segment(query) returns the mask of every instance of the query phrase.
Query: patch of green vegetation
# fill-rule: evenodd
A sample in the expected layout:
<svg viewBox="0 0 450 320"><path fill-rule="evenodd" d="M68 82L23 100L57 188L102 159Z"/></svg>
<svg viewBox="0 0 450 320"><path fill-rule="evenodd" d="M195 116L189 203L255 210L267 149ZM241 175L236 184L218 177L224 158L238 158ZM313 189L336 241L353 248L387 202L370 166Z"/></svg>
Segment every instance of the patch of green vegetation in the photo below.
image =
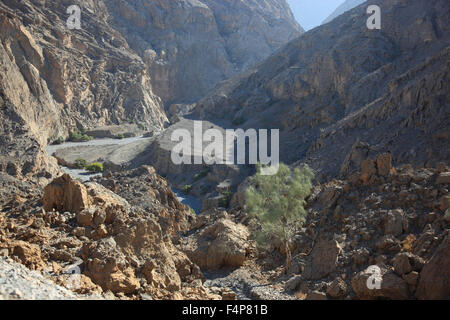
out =
<svg viewBox="0 0 450 320"><path fill-rule="evenodd" d="M190 212L195 215L196 213L194 209L190 207L189 208Z"/></svg>
<svg viewBox="0 0 450 320"><path fill-rule="evenodd" d="M187 195L192 191L192 185L185 185L182 189L183 193Z"/></svg>
<svg viewBox="0 0 450 320"><path fill-rule="evenodd" d="M233 194L232 192L228 191L224 191L220 193L224 196L219 202L219 206L224 208L228 208L230 204Z"/></svg>
<svg viewBox="0 0 450 320"><path fill-rule="evenodd" d="M80 132L76 131L78 132L74 132L70 133L68 140L68 141L73 142L86 142L90 141L94 139L93 137L86 134L87 133Z"/></svg>
<svg viewBox="0 0 450 320"><path fill-rule="evenodd" d="M90 164L85 167L86 170L90 172L95 173L103 172L103 164L96 162L91 164Z"/></svg>
<svg viewBox="0 0 450 320"><path fill-rule="evenodd" d="M117 134L119 135L115 135L114 138L115 139L116 139L120 140L125 139L125 135L123 134Z"/></svg>
<svg viewBox="0 0 450 320"><path fill-rule="evenodd" d="M201 172L194 175L194 182L195 182L207 176L210 171L210 169L206 168L208 169L203 169Z"/></svg>
<svg viewBox="0 0 450 320"><path fill-rule="evenodd" d="M54 145L60 145L64 143L65 141L65 139L61 136L60 136L51 143Z"/></svg>
<svg viewBox="0 0 450 320"><path fill-rule="evenodd" d="M258 165L256 175L250 178L250 186L245 193L247 211L259 226L254 234L258 244L264 247L270 246L273 241L283 243L286 254L286 262L285 269L289 270L291 263L291 244L296 233L305 221L307 213L305 207L306 203L306 199L310 194L312 187L313 171L308 167L292 169L288 166L281 163L278 172L274 175L261 175L261 165Z"/></svg>
<svg viewBox="0 0 450 320"><path fill-rule="evenodd" d="M234 126L238 126L243 124L247 121L244 117L240 116L238 117L234 119L233 119L232 123Z"/></svg>
<svg viewBox="0 0 450 320"><path fill-rule="evenodd" d="M82 169L86 168L86 167L88 164L86 160L79 158L80 159L76 159L74 164L76 169Z"/></svg>

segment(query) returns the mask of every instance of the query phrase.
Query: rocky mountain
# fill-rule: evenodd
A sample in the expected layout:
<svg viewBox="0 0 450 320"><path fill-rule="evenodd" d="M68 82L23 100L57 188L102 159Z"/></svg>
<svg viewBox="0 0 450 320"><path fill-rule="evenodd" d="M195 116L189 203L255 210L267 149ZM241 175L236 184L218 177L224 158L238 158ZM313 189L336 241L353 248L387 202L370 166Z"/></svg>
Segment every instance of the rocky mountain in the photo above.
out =
<svg viewBox="0 0 450 320"><path fill-rule="evenodd" d="M0 125L0 170L18 176L33 174L48 176L53 169L40 148L60 136L67 137L69 131L89 129L107 125L133 123L148 129L161 130L168 122L164 107L169 103L191 101L200 97L217 83L253 65L302 32L284 0L256 1L198 1L194 0L148 1L44 1L13 1L0 2L0 107L2 111ZM81 29L68 30L66 22L69 17L66 9L75 3L81 10ZM47 172L37 172L47 167Z"/></svg>
<svg viewBox="0 0 450 320"><path fill-rule="evenodd" d="M197 104L194 114L197 118L229 120L229 124L239 121L244 128L280 128L280 140L281 160L289 163L305 162L324 174L335 176L358 168L361 160L376 153L390 152L397 163L409 163L423 166L435 163L440 160L449 161L449 139L450 111L448 107L449 93L449 28L448 21L450 10L447 1L416 1L409 3L398 0L380 0L372 3L382 7L383 17L382 30L369 30L366 26L367 14L364 6L353 9L327 24L315 29L292 41L257 67L224 83Z"/></svg>
<svg viewBox="0 0 450 320"><path fill-rule="evenodd" d="M113 0L104 2L110 15L109 19L125 38L129 44L144 60L152 77L152 83L156 94L161 97L166 104L195 102L202 97L219 82L247 69L264 59L287 42L301 34L302 29L295 20L285 0L260 1L256 0L245 1L223 0L170 0L146 1Z"/></svg>
<svg viewBox="0 0 450 320"><path fill-rule="evenodd" d="M334 10L332 14L324 20L323 24L327 23L331 21L337 17L363 3L367 1L365 0L345 0L345 2L343 3Z"/></svg>

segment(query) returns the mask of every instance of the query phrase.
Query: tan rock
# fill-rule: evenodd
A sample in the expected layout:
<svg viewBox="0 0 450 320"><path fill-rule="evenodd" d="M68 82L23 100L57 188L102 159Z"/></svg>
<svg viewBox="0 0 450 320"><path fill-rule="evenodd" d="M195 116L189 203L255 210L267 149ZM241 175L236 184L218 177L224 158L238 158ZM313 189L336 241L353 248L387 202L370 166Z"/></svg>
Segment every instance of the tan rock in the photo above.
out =
<svg viewBox="0 0 450 320"><path fill-rule="evenodd" d="M376 164L378 175L383 176L387 176L391 173L392 167L392 155L388 153L380 155L376 158Z"/></svg>
<svg viewBox="0 0 450 320"><path fill-rule="evenodd" d="M71 178L68 174L66 174L56 179L44 188L43 204L46 211L56 210L62 212L66 211L70 212L79 213L88 206L88 198L86 188L79 182Z"/></svg>
<svg viewBox="0 0 450 320"><path fill-rule="evenodd" d="M416 293L416 297L423 300L434 299L450 299L450 293L450 236L446 236L446 237L431 258L425 265L420 273L420 277Z"/></svg>
<svg viewBox="0 0 450 320"><path fill-rule="evenodd" d="M41 270L45 268L45 264L41 256L41 250L37 245L28 243L23 241L13 241L8 244L12 253L12 255L17 257L24 265L33 270Z"/></svg>
<svg viewBox="0 0 450 320"><path fill-rule="evenodd" d="M182 247L182 249L193 262L197 264L203 269L219 269L223 267L238 267L242 265L246 259L247 249L249 245L248 241L249 233L246 227L240 224L236 224L228 219L221 219L198 234L190 237Z"/></svg>
<svg viewBox="0 0 450 320"><path fill-rule="evenodd" d="M320 279L325 277L336 269L336 265L338 258L338 256L342 253L342 249L339 245L336 240L330 240L320 239L311 252L310 257L305 266L305 269L303 275L306 279Z"/></svg>
<svg viewBox="0 0 450 320"><path fill-rule="evenodd" d="M82 227L88 227L92 225L93 220L95 212L95 210L94 208L90 208L82 211L77 214L77 220L78 224Z"/></svg>
<svg viewBox="0 0 450 320"><path fill-rule="evenodd" d="M450 172L443 172L439 174L436 180L436 184L450 184Z"/></svg>
<svg viewBox="0 0 450 320"><path fill-rule="evenodd" d="M363 183L367 184L372 176L373 175L377 173L376 164L373 160L369 159L365 159L361 164L361 175L360 179L361 179Z"/></svg>
<svg viewBox="0 0 450 320"><path fill-rule="evenodd" d="M380 273L379 275L374 275L374 271L370 267L354 276L351 280L351 284L356 296L356 298L365 300L368 299L385 298L393 300L404 300L409 298L409 293L408 284L401 278L396 275L390 270L383 265L378 265ZM369 277L375 276L380 281L380 288L372 287L374 288L369 288L368 283Z"/></svg>
<svg viewBox="0 0 450 320"><path fill-rule="evenodd" d="M347 284L345 282L342 278L339 277L332 281L328 287L326 292L331 298L336 299L340 299L344 298L347 294L348 288L347 289Z"/></svg>

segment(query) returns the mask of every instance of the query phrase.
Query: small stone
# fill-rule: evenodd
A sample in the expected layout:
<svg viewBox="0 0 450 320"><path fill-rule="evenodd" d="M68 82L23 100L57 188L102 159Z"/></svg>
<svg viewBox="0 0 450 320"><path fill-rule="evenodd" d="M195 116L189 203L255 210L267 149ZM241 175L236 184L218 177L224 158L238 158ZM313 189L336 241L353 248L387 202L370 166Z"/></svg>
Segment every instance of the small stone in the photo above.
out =
<svg viewBox="0 0 450 320"><path fill-rule="evenodd" d="M439 174L436 180L436 184L450 184L450 172L443 172Z"/></svg>
<svg viewBox="0 0 450 320"><path fill-rule="evenodd" d="M106 236L107 236L108 232L105 225L101 224L97 230L97 235L102 238Z"/></svg>
<svg viewBox="0 0 450 320"><path fill-rule="evenodd" d="M93 221L93 219L95 212L93 209L86 209L77 214L77 221L80 226L84 227L91 226Z"/></svg>
<svg viewBox="0 0 450 320"><path fill-rule="evenodd" d="M331 283L328 287L326 292L331 298L336 299L341 299L346 296L347 292L347 287L346 283L339 277L334 280Z"/></svg>
<svg viewBox="0 0 450 320"><path fill-rule="evenodd" d="M301 283L302 277L299 275L295 275L292 277L286 282L284 287L286 291L293 291L297 289Z"/></svg>
<svg viewBox="0 0 450 320"><path fill-rule="evenodd" d="M399 275L403 275L408 273L412 271L412 267L409 261L409 259L408 254L404 253L400 253L395 256L393 261L394 271Z"/></svg>

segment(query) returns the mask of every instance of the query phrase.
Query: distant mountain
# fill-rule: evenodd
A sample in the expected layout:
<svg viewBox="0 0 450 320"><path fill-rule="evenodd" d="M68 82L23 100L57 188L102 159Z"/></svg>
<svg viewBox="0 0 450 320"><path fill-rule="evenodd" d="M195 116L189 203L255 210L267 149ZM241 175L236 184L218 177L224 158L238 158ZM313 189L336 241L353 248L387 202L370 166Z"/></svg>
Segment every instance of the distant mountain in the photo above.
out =
<svg viewBox="0 0 450 320"><path fill-rule="evenodd" d="M345 159L361 143L367 147L367 155L387 152L391 153L397 164L406 163L423 166L441 161L448 161L450 154L448 149L450 120L449 97L449 77L450 37L448 19L449 11L448 0L417 0L409 2L386 0L374 0L370 2L383 8L382 32L368 30L366 23L367 17L365 5L359 6L328 23L306 33L292 41L252 70L223 83L197 104L194 114L198 118L242 123L241 128L280 129L280 160L286 163L304 162L330 176L353 171Z"/></svg>
<svg viewBox="0 0 450 320"><path fill-rule="evenodd" d="M329 22L333 20L335 18L350 10L359 5L365 2L367 0L347 0L337 8L328 18L324 20L324 24Z"/></svg>

